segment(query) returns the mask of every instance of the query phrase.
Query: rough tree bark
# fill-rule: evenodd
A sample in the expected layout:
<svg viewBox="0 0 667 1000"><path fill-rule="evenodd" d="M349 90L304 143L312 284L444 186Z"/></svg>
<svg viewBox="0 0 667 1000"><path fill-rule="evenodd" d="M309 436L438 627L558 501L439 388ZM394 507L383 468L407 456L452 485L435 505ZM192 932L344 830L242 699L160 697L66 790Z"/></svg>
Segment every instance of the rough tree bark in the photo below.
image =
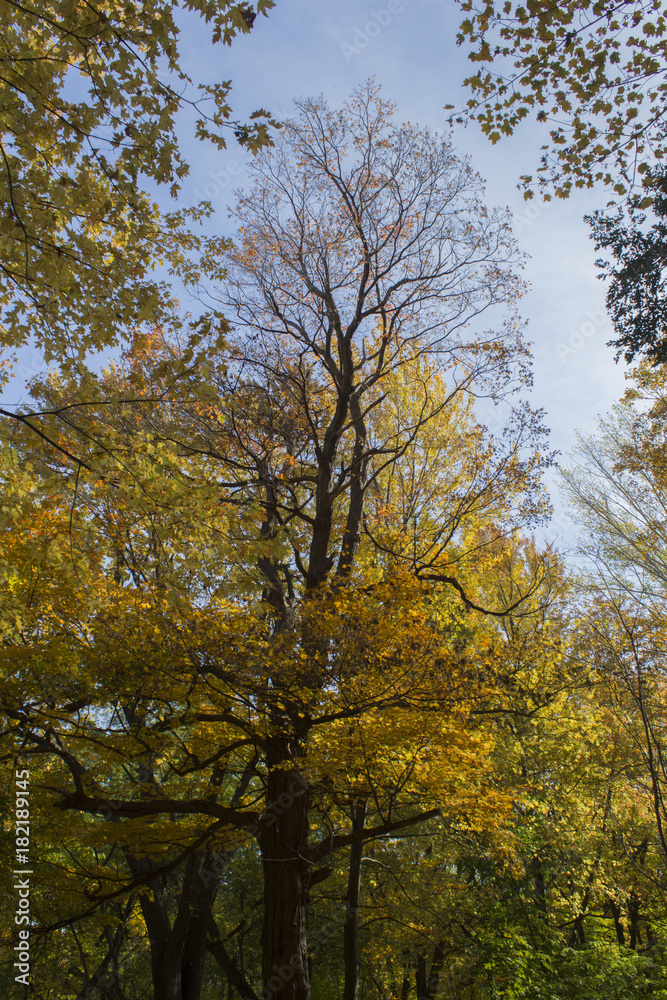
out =
<svg viewBox="0 0 667 1000"><path fill-rule="evenodd" d="M259 837L264 877L264 919L262 937L262 964L265 1000L310 1000L310 991L307 940L307 921L310 866L308 856L309 813L308 790L301 772L294 766L288 767L282 740L275 740L269 768L267 790L267 814Z"/></svg>

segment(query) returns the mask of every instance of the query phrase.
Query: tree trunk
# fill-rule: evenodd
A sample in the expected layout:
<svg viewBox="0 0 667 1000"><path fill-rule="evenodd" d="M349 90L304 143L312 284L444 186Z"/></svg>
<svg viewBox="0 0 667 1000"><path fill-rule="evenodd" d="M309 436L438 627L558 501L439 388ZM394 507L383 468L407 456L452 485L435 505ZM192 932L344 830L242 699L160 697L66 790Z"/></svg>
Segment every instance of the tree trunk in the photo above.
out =
<svg viewBox="0 0 667 1000"><path fill-rule="evenodd" d="M444 947L446 942L442 941L435 945L427 987L429 997L434 998L438 990L439 982L445 959Z"/></svg>
<svg viewBox="0 0 667 1000"><path fill-rule="evenodd" d="M618 945L621 947L625 947L625 935L623 925L621 919L621 910L620 908L613 899L608 899L608 906L613 918L614 922Z"/></svg>
<svg viewBox="0 0 667 1000"><path fill-rule="evenodd" d="M426 983L426 959L424 955L420 954L417 959L415 975L415 980L417 996L418 1000L427 1000Z"/></svg>
<svg viewBox="0 0 667 1000"><path fill-rule="evenodd" d="M158 876L147 884L151 894L140 893L140 904L149 937L153 988L155 1000L200 1000L207 941L207 925L217 890L218 875L211 870L213 855L207 852L203 859L200 853L193 855L187 860L183 874L177 911L172 924L165 892L168 881L164 876ZM129 867L135 876L150 871L152 862L126 854Z"/></svg>
<svg viewBox="0 0 667 1000"><path fill-rule="evenodd" d="M181 949L173 947L172 931L163 892L162 878L158 877L148 884L149 893L140 893L140 904L148 934L150 948L152 981L155 1000L181 1000Z"/></svg>
<svg viewBox="0 0 667 1000"><path fill-rule="evenodd" d="M548 910L546 889L546 885L543 871L539 862L535 862L534 879L534 897L537 908L546 920L548 915Z"/></svg>
<svg viewBox="0 0 667 1000"><path fill-rule="evenodd" d="M632 891L629 897L627 906L630 937L629 947L634 951L641 943L641 936L639 928L639 919L640 901L636 893Z"/></svg>
<svg viewBox="0 0 667 1000"><path fill-rule="evenodd" d="M425 955L420 955L417 960L416 977L417 1000L433 1000L437 992L440 974L444 963L444 941L435 945L430 970L427 974L427 961Z"/></svg>
<svg viewBox="0 0 667 1000"><path fill-rule="evenodd" d="M229 994L233 988L242 1000L258 1000L257 995L245 976L242 968L229 954L223 944L215 919L210 915L208 929L209 939L207 945L208 949L219 965L227 979L229 986Z"/></svg>
<svg viewBox="0 0 667 1000"><path fill-rule="evenodd" d="M212 852L207 851L197 872L194 883L194 889L190 915L181 961L181 984L182 1000L200 1000L207 946L207 935L208 925L216 895L219 882L219 867L214 864L218 859Z"/></svg>
<svg viewBox="0 0 667 1000"><path fill-rule="evenodd" d="M360 899L361 871L363 852L363 840L362 836L367 812L367 802L362 800L354 809L352 819L352 831L356 838L350 847L350 855L346 913L344 929L344 965L345 977L343 995L343 1000L357 1000L358 996L360 963L358 948L359 908Z"/></svg>
<svg viewBox="0 0 667 1000"><path fill-rule="evenodd" d="M95 994L102 998L116 998L116 1000L124 1000L125 995L122 988L119 971L119 955L127 933L127 924L134 906L134 897L130 896L123 909L117 904L111 903L108 910L120 919L121 923L112 931L111 927L105 927L104 932L107 942L108 950L95 972L85 983L77 995L76 1000L88 1000Z"/></svg>
<svg viewBox="0 0 667 1000"><path fill-rule="evenodd" d="M307 785L297 767L276 766L279 760L269 770L267 788L267 808L262 818L259 836L264 878L264 919L262 939L262 968L265 1000L310 1000L310 982L307 945L307 916L309 881L308 842L308 802Z"/></svg>
<svg viewBox="0 0 667 1000"><path fill-rule="evenodd" d="M180 955L173 952L169 946L170 935L157 935L155 928L155 923L151 921L152 930L149 934L151 957L151 968L154 996L154 1000L182 1000L181 985L181 970Z"/></svg>

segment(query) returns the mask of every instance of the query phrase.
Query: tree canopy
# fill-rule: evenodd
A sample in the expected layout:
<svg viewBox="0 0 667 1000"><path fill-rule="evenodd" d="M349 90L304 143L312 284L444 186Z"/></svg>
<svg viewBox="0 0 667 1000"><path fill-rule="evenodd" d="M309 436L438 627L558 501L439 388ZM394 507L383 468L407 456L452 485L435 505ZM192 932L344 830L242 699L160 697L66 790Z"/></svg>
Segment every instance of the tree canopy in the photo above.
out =
<svg viewBox="0 0 667 1000"><path fill-rule="evenodd" d="M520 403L508 408L508 431L495 440L473 415L475 392L504 403L528 384L527 353L513 309L520 285L511 268L517 256L505 216L482 206L479 180L445 141L413 126L393 124L391 107L369 86L336 112L321 101L304 101L274 150L259 154L253 187L239 198L239 247L228 251L221 300L238 318L223 350L211 346L207 366L186 370L177 364L181 348L160 330L135 338L123 361L100 378L63 373L34 383L32 421L8 445L5 573L12 599L6 612L6 761L19 754L35 762L41 807L74 862L59 865L53 899L65 898L80 920L136 897L149 933L155 996L180 998L200 958L174 923L167 931L141 892L184 864L201 883L214 855L253 849L262 867L262 983L275 997L304 999L310 992L307 925L311 887L326 879L340 850L357 851L344 898L355 913L363 846L443 817L479 832L494 832L508 803L491 779L494 713L512 712L511 689L538 706L568 681L550 673L540 640L525 640L513 667L505 659L517 635L502 635L492 624L507 615L538 616L558 582L550 554L523 546L517 534L547 512L538 476L547 463L539 415ZM471 336L466 327L494 309L501 326ZM68 925L68 918L44 900L44 929ZM32 545L16 552L13 526L31 524ZM214 901L201 886L198 895L208 929ZM359 965L348 960L346 990L355 991ZM356 944L358 925L346 923L346 956ZM177 384L168 374L170 357L183 376ZM476 628L465 620L472 610L481 616ZM182 888L185 914L194 896Z"/></svg>
<svg viewBox="0 0 667 1000"><path fill-rule="evenodd" d="M667 254L667 229L664 220L667 210L665 195L666 176L663 171L655 171L653 178L654 195L649 212L640 210L637 198L630 201L627 215L621 208L615 213L597 213L588 219L597 249L609 252L612 260L601 258L597 262L603 278L609 280L606 303L617 337L611 343L628 363L642 356L654 363L663 363L667 360L664 281L664 264ZM645 224L652 216L652 225Z"/></svg>
<svg viewBox="0 0 667 1000"><path fill-rule="evenodd" d="M171 4L144 0L98 4L68 0L39 3L1 2L2 18L0 104L0 196L3 208L0 226L0 340L4 347L18 347L31 338L44 352L47 361L61 361L118 343L140 322L172 322L174 305L167 283L158 281L153 271L162 264L188 281L195 281L201 244L186 221L195 221L207 209L159 213L150 187L164 186L175 196L188 170L176 136L175 115L187 104L194 112L197 135L224 147L228 133L253 150L269 141L270 115L259 109L248 124L233 120L229 99L231 82L194 86L183 69L178 36L179 11L196 11L209 26L212 40L229 43L237 33L250 31L256 14L268 12L273 0L259 0L256 6L231 2Z"/></svg>
<svg viewBox="0 0 667 1000"><path fill-rule="evenodd" d="M231 123L227 84L204 89L211 113L191 97L177 51L178 7L111 2L102 9L73 3L11 8L3 133L6 194L5 345L33 336L62 364L31 380L29 398L0 430L0 800L7 820L0 829L3 910L1 983L48 1000L320 1000L530 1000L564 998L631 1000L665 995L667 836L665 729L665 372L658 366L638 368L632 389L568 474L571 497L585 524L590 572L579 572L533 534L550 516L542 475L553 464L542 413L529 404L530 354L519 313L521 259L507 212L486 206L482 180L446 137L396 117L372 81L335 109L323 97L302 99L270 143L266 117ZM257 153L231 211L239 229L233 240L197 241L190 228L207 210L159 214L146 191L156 183L176 191L187 170L175 141L174 114L191 100L201 135L222 144L227 125ZM631 307L628 349L662 351L660 254L656 242L626 241L623 217L597 236L634 270L613 301ZM160 258L185 280L197 281L201 253L217 312L182 324L174 302L150 272ZM219 42L251 28L257 5L193 4ZM100 373L87 363L90 350L115 343L123 346ZM567 27L566 12L533 9L528 17ZM489 8L463 34L490 31L495 13ZM497 413L493 433L483 420L480 398ZM588 176L583 156L563 182Z"/></svg>

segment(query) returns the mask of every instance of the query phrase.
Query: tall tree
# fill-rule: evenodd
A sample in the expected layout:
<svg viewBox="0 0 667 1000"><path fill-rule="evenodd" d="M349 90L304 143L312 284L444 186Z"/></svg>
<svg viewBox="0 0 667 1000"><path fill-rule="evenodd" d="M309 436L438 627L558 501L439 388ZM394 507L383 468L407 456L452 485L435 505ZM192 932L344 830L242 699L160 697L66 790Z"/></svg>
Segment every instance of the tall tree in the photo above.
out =
<svg viewBox="0 0 667 1000"><path fill-rule="evenodd" d="M562 472L568 494L578 515L589 527L587 551L594 556L610 580L632 592L635 582L638 593L645 584L648 592L660 597L667 582L667 538L665 534L664 513L667 500L667 476L665 467L664 434L667 399L664 368L645 364L635 369L633 385L608 417L601 420L598 434L580 438L577 463Z"/></svg>
<svg viewBox="0 0 667 1000"><path fill-rule="evenodd" d="M500 543L546 512L538 477L545 464L539 415L517 405L500 440L471 423L464 401L481 393L500 401L528 382L528 356L513 310L520 287L511 267L517 257L506 217L481 205L479 180L442 140L410 125L394 126L390 108L373 88L364 88L338 112L317 101L303 101L277 149L257 162L255 186L240 200L241 240L225 262L230 276L220 298L238 317L224 357L182 376L203 385L185 401L164 388L165 350L138 338L127 362L136 401L119 403L123 373L113 372L97 405L73 377L42 384L41 427L62 453L40 463L66 471L69 454L92 454L96 477L77 464L70 471L81 509L80 550L94 582L74 618L70 602L29 606L35 629L24 653L25 671L34 672L47 638L61 651L71 683L56 697L57 709L27 700L23 688L8 694L9 742L19 737L52 763L59 810L109 818L95 830L168 868L209 842L257 840L264 874L263 984L276 1000L307 1000L310 994L307 927L309 895L334 851L461 809L480 823L494 822L493 794L479 795L487 776L488 735L470 711L488 693L464 653L475 636L463 625L470 610L501 617L522 608L542 584L548 564L536 558L531 576L495 593L482 583L502 563ZM342 808L326 836L316 823L364 740L380 770L376 821L359 830ZM483 312L510 308L500 331L467 329ZM60 498L61 524L77 517ZM177 998L183 985L174 974L168 994ZM102 901L107 891L101 881L88 891ZM404 782L396 776L413 760Z"/></svg>
<svg viewBox="0 0 667 1000"><path fill-rule="evenodd" d="M341 111L331 111L322 98L298 103L299 117L287 123L277 152L258 159L254 186L237 204L241 233L239 249L230 255L223 307L237 319L227 376L232 479L249 486L248 498L265 512L260 532L281 554L259 563L276 634L294 634L295 610L310 608L323 588L340 595L353 583L363 533L366 499L385 468L418 448L418 440L453 397L483 386L486 393L502 395L520 379L523 349L513 320L500 333L467 339L464 330L474 317L500 304L513 304L520 287L509 270L515 254L506 219L478 204L479 182L444 142L422 130L391 125L390 108L370 86L358 92ZM308 995L304 930L307 889L306 867L300 880L294 877L307 837L307 798L303 796L261 846L266 858L284 857L284 866L266 865L264 952L265 979L299 955L294 981L280 990L279 997ZM300 758L306 752L309 709L298 700L275 716L280 727L268 763L268 794L272 802L302 778ZM431 369L446 371L450 384L443 395L431 392L431 376L414 376L412 419L382 427L373 417L387 410L395 371L422 358L431 359ZM433 529L426 549L414 549L404 564L413 577L459 585L444 554L462 524L455 516ZM301 638L305 663L322 661L321 640L305 631ZM293 913L276 935L273 913L288 898L287 877ZM512 464L529 496L535 465ZM311 678L306 667L302 682L309 687L324 684L321 663ZM531 417L523 414L518 437L527 432Z"/></svg>
<svg viewBox="0 0 667 1000"><path fill-rule="evenodd" d="M667 499L667 467L665 463L665 419L667 412L665 368L645 365L636 369L634 383L610 418L601 423L599 435L581 440L579 463L564 473L567 489L575 509L589 536L584 549L595 567L590 580L589 643L610 690L609 700L638 768L637 791L654 816L658 849L667 855L667 825L664 742L665 683L664 678L665 629L667 621L667 541L664 524Z"/></svg>

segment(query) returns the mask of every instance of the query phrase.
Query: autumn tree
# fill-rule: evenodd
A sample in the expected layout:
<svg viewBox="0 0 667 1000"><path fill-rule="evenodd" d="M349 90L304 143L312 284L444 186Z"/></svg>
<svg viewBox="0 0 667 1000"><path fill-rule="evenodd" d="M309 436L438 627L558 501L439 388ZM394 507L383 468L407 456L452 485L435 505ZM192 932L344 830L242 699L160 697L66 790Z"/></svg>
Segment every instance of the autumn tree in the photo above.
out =
<svg viewBox="0 0 667 1000"><path fill-rule="evenodd" d="M598 433L580 438L576 464L563 470L564 483L576 513L590 529L588 551L596 560L609 580L638 593L646 586L648 593L661 598L667 575L664 517L666 478L664 448L665 398L664 369L645 364L634 370L634 383L608 417L601 420Z"/></svg>
<svg viewBox="0 0 667 1000"><path fill-rule="evenodd" d="M51 889L41 918L47 927L63 917L53 902L61 898L83 913L148 884L156 898L140 897L152 949L170 949L155 970L156 996L168 995L186 966L167 910L156 920L169 886L158 888L183 855L207 838L206 827L151 819L131 823L120 840L118 820L90 826L83 855L75 843L81 828L49 801L56 787L65 792L70 765L78 775L95 772L95 786L106 791L97 814L114 820L123 796L140 804L152 782L193 799L215 783L217 804L196 806L216 813L226 799L243 836L279 819L285 800L267 800L263 734L272 702L262 678L268 668L266 627L241 596L257 590L256 566L248 561L249 543L220 504L220 480L207 481L194 455L171 467L169 451L158 453L163 476L147 476L145 464L156 460L149 427L143 458L136 425L146 411L139 402L111 421L112 407L103 408L109 445L117 422L116 457L134 458L133 470L89 484L79 479L72 553L71 498L63 484L62 451L48 458L24 444L21 476L10 466L6 511L13 529L5 536L4 563L14 599L5 603L6 671L4 740L10 766L17 752L33 767L33 790L45 785L39 813L47 818L39 834L44 842L71 843L70 860L55 883L47 870L40 881ZM492 664L504 660L486 650L486 667L475 670L460 657L475 639L455 592L435 618L409 581L380 582L396 560L377 550L386 566L334 601L320 600L310 610L319 635L330 635L329 677L334 689L309 698L309 756L304 762L313 798L309 811L313 871L325 875L335 848L397 834L417 817L460 809L481 825L498 823L500 802L491 794L480 795L491 737L486 725L470 716L471 705L488 698L494 684ZM396 490L387 483L369 510L369 529L383 544L396 543L391 506L407 502L410 481L414 512L437 496L435 474L443 490L450 474L452 515L482 524L484 505L477 491L485 454L483 439L467 414L453 405L438 423L438 445L424 451L421 470L414 460L394 472ZM203 875L199 900L214 889L221 872L219 854L241 843L225 822L213 842L214 853L199 850L192 863ZM290 650L299 651L298 636L270 654L282 693L291 679ZM348 808L372 799L360 833L350 828ZM438 681L431 665L442 642L447 671ZM254 806L250 812L232 808L239 786ZM87 855L91 844L101 858L111 851L116 860L111 868ZM242 730L225 742L223 717ZM462 455L470 462L467 503ZM420 667L420 645L427 640L428 656ZM433 722L425 730L423 713L430 708ZM509 591L508 604L521 596Z"/></svg>
<svg viewBox="0 0 667 1000"><path fill-rule="evenodd" d="M505 590L489 588L517 532L546 513L538 476L546 463L539 415L506 399L529 382L528 355L513 308L522 286L512 271L517 257L506 215L483 207L480 181L444 140L412 125L394 126L389 106L368 86L337 112L320 101L303 101L275 151L258 159L253 187L239 201L240 243L223 262L229 273L219 299L237 319L223 355L181 375L192 382L184 396L163 385L166 358L179 356L177 345L140 337L93 405L88 384L69 375L36 384L32 418L51 445L23 467L46 483L70 475L75 503L61 492L52 515L64 530L38 591L50 593L71 527L81 568L68 584L83 600L29 601L30 634L6 697L8 760L16 743L53 769L45 788L63 815L95 817L94 836L152 860L148 874L94 872L85 890L98 904L114 891L128 892L210 845L257 842L263 870L263 984L272 997L305 1000L310 995L307 927L309 895L338 851L458 811L480 825L497 822L501 808L485 785L490 733L472 708L490 697L494 673L481 683L469 613L490 619L520 612L548 581L549 560L535 558L515 577L511 558ZM475 421L469 403L479 394L508 407L507 432L495 439ZM37 700L29 692L46 644L61 651L56 675ZM365 745L371 771L346 802L346 782ZM158 996L180 998L183 980L177 967ZM355 826L358 806L373 795L375 804L365 823ZM25 606L32 570L28 560L16 604ZM478 322L487 313L501 323L497 331ZM10 618L7 649L19 646ZM135 399L119 390L129 380Z"/></svg>
<svg viewBox="0 0 667 1000"><path fill-rule="evenodd" d="M222 435L229 443L219 456L232 481L248 490L235 504L258 504L264 515L259 531L276 554L257 563L277 634L293 634L296 608L309 608L323 589L342 594L353 583L364 530L366 499L386 469L419 449L418 441L455 396L477 391L500 398L526 378L525 350L512 315L500 333L465 335L473 318L502 304L513 306L520 287L510 268L516 256L507 220L478 203L479 181L443 140L410 126L392 127L389 106L368 86L336 113L321 100L301 102L275 153L258 158L253 188L239 200L240 246L228 258L228 277L221 303L237 325L230 349L225 395L229 401ZM307 796L302 797L261 845L265 857L292 857L292 865L266 867L265 904L268 914L291 897L293 938L264 925L265 977L305 950L301 943L305 918L305 873L295 878L307 833ZM475 489L447 519L438 518L401 560L412 579L447 583L459 589L469 607L475 606L448 565L454 537L464 544L461 528ZM302 778L298 759L306 752L305 708L296 700L275 715L280 729L270 752L267 793L272 802ZM521 444L536 428L534 415L521 410L508 450L493 467L499 478L483 474L479 489L508 475L514 486L507 495L526 499L513 524L534 513L535 459L521 454ZM410 420L382 423L397 370L426 360L431 372L414 374L410 393L413 406ZM302 634L305 663L322 657L318 636ZM306 995L306 971L302 965L285 995ZM449 381L436 395L433 379L439 373ZM307 668L301 683L311 687Z"/></svg>
<svg viewBox="0 0 667 1000"><path fill-rule="evenodd" d="M664 656L667 615L666 590L667 577L664 520L666 489L664 432L666 395L664 368L645 365L634 371L634 383L612 415L601 423L598 435L582 439L577 464L564 473L568 493L581 523L587 527L588 543L582 548L594 567L587 582L589 643L596 664L608 686L608 702L627 741L629 758L635 762L637 795L654 816L655 830L644 840L643 857L650 845L667 855L665 796L664 719L665 701Z"/></svg>
<svg viewBox="0 0 667 1000"><path fill-rule="evenodd" d="M231 2L167 4L147 0L99 5L79 2L13 3L3 0L1 58L4 69L0 86L0 197L2 202L0 292L1 344L16 348L32 337L51 362L113 345L143 321L160 322L173 314L174 305L167 286L151 273L161 261L190 281L196 279L198 251L204 249L190 228L206 209L160 214L148 189L163 184L175 197L188 171L175 130L175 116L187 105L195 112L197 134L224 148L229 131L252 150L269 141L269 115L259 110L248 125L231 120L230 81L194 89L181 63L178 42L180 11L195 10L210 27L212 40L229 43L238 32L249 32L257 13L267 13L272 0L260 0L256 6Z"/></svg>
<svg viewBox="0 0 667 1000"><path fill-rule="evenodd" d="M566 197L574 187L590 187L599 180L621 195L633 190L665 151L664 102L667 41L664 3L660 2L643 3L629 0L608 4L578 0L549 4L531 0L527 3L484 3L466 0L460 4L465 16L459 27L458 44L470 46L469 58L478 66L466 82L472 93L468 104L469 112L493 143L513 132L520 122L533 114L538 122L548 122L549 137L536 180L532 175L521 178L526 192L533 192L535 185L552 186L556 196Z"/></svg>
<svg viewBox="0 0 667 1000"><path fill-rule="evenodd" d="M663 909L659 890L649 879L663 872L652 843L645 853L646 875L635 870L642 838L653 832L651 821L637 806L625 740L605 718L609 714L594 688L564 692L533 716L505 717L504 735L497 734L495 776L514 805L499 830L471 831L453 821L401 843L383 844L366 855L361 914L364 996L493 998L594 996L644 996L664 983L658 927Z"/></svg>

